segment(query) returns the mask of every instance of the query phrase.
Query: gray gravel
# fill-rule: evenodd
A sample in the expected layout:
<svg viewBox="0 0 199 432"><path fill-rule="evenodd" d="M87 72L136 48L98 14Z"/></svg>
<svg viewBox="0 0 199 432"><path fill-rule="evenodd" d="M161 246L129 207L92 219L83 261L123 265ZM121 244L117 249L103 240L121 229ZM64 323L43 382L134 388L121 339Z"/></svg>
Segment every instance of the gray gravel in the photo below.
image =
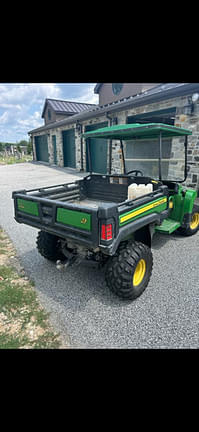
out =
<svg viewBox="0 0 199 432"><path fill-rule="evenodd" d="M34 228L16 223L14 219L13 202L11 198L12 191L22 188L27 189L73 181L77 178L76 174L69 170L53 168L39 164L26 163L18 165L0 166L0 195L1 199L0 216L0 225L5 229L15 245L21 264L24 268L27 275L34 280L39 297L42 304L50 314L50 320L56 331L60 332L63 340L72 347L77 348L199 348L199 233L192 237L187 238L174 234L170 236L155 234L152 247L154 262L153 273L149 284L143 295L133 302L125 302L114 296L107 288L102 270L98 270L94 263L85 262L83 266L70 268L61 272L56 269L54 264L47 261L39 255L35 247L37 232Z"/></svg>

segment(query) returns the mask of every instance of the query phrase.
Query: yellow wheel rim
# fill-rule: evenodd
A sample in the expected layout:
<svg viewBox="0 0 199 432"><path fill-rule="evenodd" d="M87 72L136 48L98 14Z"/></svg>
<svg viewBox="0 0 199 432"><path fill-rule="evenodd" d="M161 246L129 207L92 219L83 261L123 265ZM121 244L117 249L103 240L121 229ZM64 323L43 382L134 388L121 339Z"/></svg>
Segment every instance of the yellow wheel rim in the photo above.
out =
<svg viewBox="0 0 199 432"><path fill-rule="evenodd" d="M192 219L190 223L190 227L192 230L196 229L199 225L199 213L195 213L192 215Z"/></svg>
<svg viewBox="0 0 199 432"><path fill-rule="evenodd" d="M146 271L146 263L144 259L141 259L138 263L135 270L133 278L133 284L134 286L138 286L142 281L145 275Z"/></svg>

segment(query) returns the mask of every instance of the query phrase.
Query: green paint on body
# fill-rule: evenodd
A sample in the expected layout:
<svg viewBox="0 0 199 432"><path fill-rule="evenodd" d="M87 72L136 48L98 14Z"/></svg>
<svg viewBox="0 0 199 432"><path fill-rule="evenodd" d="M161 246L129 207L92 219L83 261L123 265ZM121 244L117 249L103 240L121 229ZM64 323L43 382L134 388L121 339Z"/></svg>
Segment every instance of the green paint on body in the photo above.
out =
<svg viewBox="0 0 199 432"><path fill-rule="evenodd" d="M183 189L181 185L178 185L178 193L173 195L172 196L173 204L173 208L169 216L170 219L177 221L181 223L184 215L183 208L184 202L184 198L182 194Z"/></svg>
<svg viewBox="0 0 199 432"><path fill-rule="evenodd" d="M120 214L119 222L120 226L122 226L131 222L143 216L145 216L152 213L159 213L167 209L167 197L163 197L158 199L157 199L128 212L121 215Z"/></svg>
<svg viewBox="0 0 199 432"><path fill-rule="evenodd" d="M58 208L57 211L57 216L56 220L61 223L75 227L84 230L90 231L91 229L91 215L87 213L70 210L62 208Z"/></svg>
<svg viewBox="0 0 199 432"><path fill-rule="evenodd" d="M178 222L182 223L185 214L189 213L191 214L193 209L194 201L197 195L197 194L196 190L190 189L183 191L183 186L179 185L178 193L172 196L174 205L173 209L170 214L169 218Z"/></svg>
<svg viewBox="0 0 199 432"><path fill-rule="evenodd" d="M180 223L171 219L168 218L164 220L160 226L156 226L155 229L155 231L162 232L160 233L170 234L176 230L176 229L180 227Z"/></svg>
<svg viewBox="0 0 199 432"><path fill-rule="evenodd" d="M184 214L188 213L192 213L194 202L197 196L197 191L192 189L187 189L185 196L184 205Z"/></svg>
<svg viewBox="0 0 199 432"><path fill-rule="evenodd" d="M35 216L39 216L38 205L38 204L32 201L20 199L17 199L17 207L19 211L30 214Z"/></svg>

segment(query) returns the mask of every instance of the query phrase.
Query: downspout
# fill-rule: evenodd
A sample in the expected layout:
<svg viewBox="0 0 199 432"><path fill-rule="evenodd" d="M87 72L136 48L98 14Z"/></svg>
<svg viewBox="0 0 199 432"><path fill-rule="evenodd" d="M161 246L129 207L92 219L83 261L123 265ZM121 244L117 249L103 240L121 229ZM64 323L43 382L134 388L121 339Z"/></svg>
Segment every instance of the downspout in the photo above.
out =
<svg viewBox="0 0 199 432"><path fill-rule="evenodd" d="M109 175L111 175L112 161L112 140L109 140ZM112 119L113 121L112 117L109 116L107 112L106 114L106 118L110 120L110 126L112 126Z"/></svg>

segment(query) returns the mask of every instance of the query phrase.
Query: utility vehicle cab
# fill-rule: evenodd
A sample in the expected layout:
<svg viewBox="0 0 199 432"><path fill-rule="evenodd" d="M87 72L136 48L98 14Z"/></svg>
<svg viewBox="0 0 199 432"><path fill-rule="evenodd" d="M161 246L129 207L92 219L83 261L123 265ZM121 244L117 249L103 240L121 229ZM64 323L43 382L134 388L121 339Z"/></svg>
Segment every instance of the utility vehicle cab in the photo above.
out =
<svg viewBox="0 0 199 432"><path fill-rule="evenodd" d="M110 139L113 146L115 141L120 141L120 147L123 172L122 173L124 177L128 177L128 193L127 200L133 198L150 193L150 188L144 188L140 185L151 185L152 191L157 190L162 185L167 186L169 195L169 206L172 211L169 215L169 219L165 220L160 227L156 227L156 231L161 231L169 234L181 226L182 223L190 223L190 212L189 216L183 212L183 207L182 197L185 196L187 190L180 185L187 179L187 153L188 137L192 132L184 128L158 123L152 123L142 124L137 123L133 124L117 125L103 128L90 132L85 133L83 136L88 139L88 151L90 144L89 139L93 137L98 138ZM114 174L112 181L121 184L127 181L118 174ZM187 197L190 193L192 197L191 206L196 196L196 191L188 190ZM193 217L195 222L192 227L198 228L199 224L199 217L198 215ZM134 195L129 191L134 185ZM187 232L191 233L189 227ZM90 166L91 171L92 173L92 166Z"/></svg>
<svg viewBox="0 0 199 432"><path fill-rule="evenodd" d="M100 138L112 140L112 145L116 139L120 141L121 150L123 161L123 173L128 175L134 172L136 176L139 175L162 181L181 182L185 181L187 174L187 136L193 134L189 130L169 125L157 123L153 123L141 124L130 124L118 125L102 128L82 135L88 139L88 152L90 148L89 138ZM90 170L92 172L91 159L89 154ZM125 141L125 148L123 143Z"/></svg>

